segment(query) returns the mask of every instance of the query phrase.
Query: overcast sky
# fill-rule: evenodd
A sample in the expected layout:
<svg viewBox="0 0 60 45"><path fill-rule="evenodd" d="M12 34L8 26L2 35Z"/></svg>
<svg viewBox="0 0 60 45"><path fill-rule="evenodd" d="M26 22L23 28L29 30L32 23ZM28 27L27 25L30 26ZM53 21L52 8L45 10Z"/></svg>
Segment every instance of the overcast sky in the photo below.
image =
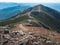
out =
<svg viewBox="0 0 60 45"><path fill-rule="evenodd" d="M22 3L60 3L60 0L0 0L0 2L11 2Z"/></svg>

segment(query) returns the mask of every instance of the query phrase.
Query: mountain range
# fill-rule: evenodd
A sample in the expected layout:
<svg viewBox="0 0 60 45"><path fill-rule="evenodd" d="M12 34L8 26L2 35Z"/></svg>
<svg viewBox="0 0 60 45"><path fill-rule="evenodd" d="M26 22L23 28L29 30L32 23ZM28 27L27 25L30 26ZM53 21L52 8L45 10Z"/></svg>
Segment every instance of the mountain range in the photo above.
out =
<svg viewBox="0 0 60 45"><path fill-rule="evenodd" d="M33 6L35 5L33 4L25 4L21 3L23 4L13 3L0 3L0 21L4 20L13 16L14 16L19 13L27 9L28 8L32 7Z"/></svg>
<svg viewBox="0 0 60 45"><path fill-rule="evenodd" d="M29 19L32 20L32 23L37 24L37 25L46 27L52 30L56 31L60 33L60 12L45 6L40 4L41 5L37 5L33 7L28 8L20 13L19 13L14 16L12 16L12 17L5 20L1 22L0 23L1 26L12 24L21 23L30 23L28 21Z"/></svg>

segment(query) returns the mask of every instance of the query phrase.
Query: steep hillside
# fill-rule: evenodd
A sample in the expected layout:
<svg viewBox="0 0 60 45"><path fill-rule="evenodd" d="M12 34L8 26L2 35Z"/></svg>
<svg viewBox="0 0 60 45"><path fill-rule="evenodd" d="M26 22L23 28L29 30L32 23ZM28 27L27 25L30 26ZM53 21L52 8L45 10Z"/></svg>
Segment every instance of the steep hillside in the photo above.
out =
<svg viewBox="0 0 60 45"><path fill-rule="evenodd" d="M48 27L53 30L57 30L55 31L60 32L60 12L54 10L50 8L46 7L42 5L38 5L40 6L36 6L35 8L41 7L37 10L41 10L39 11L33 11L31 12L31 16L35 17L38 21L39 20L40 23ZM34 9L33 8L33 10L34 10Z"/></svg>

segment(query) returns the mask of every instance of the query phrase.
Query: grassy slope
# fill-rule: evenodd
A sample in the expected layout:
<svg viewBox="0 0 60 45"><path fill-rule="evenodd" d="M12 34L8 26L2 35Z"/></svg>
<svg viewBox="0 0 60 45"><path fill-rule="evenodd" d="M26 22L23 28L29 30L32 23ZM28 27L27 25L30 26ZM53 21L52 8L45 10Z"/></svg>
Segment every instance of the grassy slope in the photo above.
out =
<svg viewBox="0 0 60 45"><path fill-rule="evenodd" d="M60 27L60 22L54 19L48 15L44 13L40 12L39 14L35 12L35 14L34 12L32 16L36 18L38 21L39 19L39 22L43 24L53 30L55 30L59 32L60 30L59 31Z"/></svg>
<svg viewBox="0 0 60 45"><path fill-rule="evenodd" d="M27 15L23 15L18 18L16 18L12 20L8 19L10 20L5 20L5 21L0 23L1 26L10 24L15 23L19 23L17 22L22 23L22 22L25 23L28 18L28 16Z"/></svg>

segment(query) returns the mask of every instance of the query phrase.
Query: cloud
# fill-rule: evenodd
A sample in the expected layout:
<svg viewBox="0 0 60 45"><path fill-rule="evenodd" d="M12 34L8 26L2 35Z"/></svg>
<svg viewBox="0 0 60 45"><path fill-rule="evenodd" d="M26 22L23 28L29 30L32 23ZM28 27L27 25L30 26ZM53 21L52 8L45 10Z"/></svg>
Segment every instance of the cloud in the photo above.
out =
<svg viewBox="0 0 60 45"><path fill-rule="evenodd" d="M0 2L11 2L22 3L60 3L60 0L0 0Z"/></svg>

